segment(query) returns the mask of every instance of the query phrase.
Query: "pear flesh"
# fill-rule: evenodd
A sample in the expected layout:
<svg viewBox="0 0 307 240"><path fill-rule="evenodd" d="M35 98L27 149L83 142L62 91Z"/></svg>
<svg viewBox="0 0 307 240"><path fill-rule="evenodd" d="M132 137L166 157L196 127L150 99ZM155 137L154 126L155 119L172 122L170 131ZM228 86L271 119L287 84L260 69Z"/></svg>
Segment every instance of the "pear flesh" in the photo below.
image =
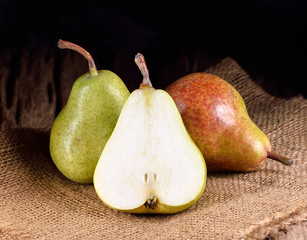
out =
<svg viewBox="0 0 307 240"><path fill-rule="evenodd" d="M110 207L117 210L136 213L176 213L189 207L197 201L203 193L206 182L206 166L203 156L190 137L185 128L180 115L171 97L164 90L157 90L151 87L143 86L131 94L123 108L115 128L100 157L94 175L94 184L96 192L103 202Z"/></svg>

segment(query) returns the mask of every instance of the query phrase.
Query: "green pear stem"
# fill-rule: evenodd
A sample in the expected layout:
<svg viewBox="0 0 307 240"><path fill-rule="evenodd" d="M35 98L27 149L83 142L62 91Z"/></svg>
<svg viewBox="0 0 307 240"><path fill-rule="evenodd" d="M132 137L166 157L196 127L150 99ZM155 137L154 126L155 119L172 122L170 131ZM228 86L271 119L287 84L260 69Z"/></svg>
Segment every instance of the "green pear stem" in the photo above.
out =
<svg viewBox="0 0 307 240"><path fill-rule="evenodd" d="M145 86L152 87L152 84L150 80L149 75L148 69L146 64L144 56L142 54L138 53L135 57L135 62L140 70L142 75L143 75L143 81L140 86L140 88L144 87Z"/></svg>
<svg viewBox="0 0 307 240"><path fill-rule="evenodd" d="M267 154L267 158L269 158L275 160L284 164L285 165L289 166L293 164L293 160L288 158L272 152L270 152L268 150Z"/></svg>
<svg viewBox="0 0 307 240"><path fill-rule="evenodd" d="M85 49L78 45L70 42L66 41L60 39L57 44L57 46L61 49L70 49L75 51L81 54L87 59L89 67L89 72L91 76L97 76L98 74L96 66L94 61L92 57L89 52L88 53Z"/></svg>

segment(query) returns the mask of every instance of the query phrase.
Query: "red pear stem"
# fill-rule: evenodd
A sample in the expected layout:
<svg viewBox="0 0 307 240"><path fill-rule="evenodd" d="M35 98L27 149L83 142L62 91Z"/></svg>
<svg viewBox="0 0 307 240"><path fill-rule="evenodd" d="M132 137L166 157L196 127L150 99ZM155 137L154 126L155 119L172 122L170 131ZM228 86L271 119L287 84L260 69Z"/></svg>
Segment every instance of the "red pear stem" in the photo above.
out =
<svg viewBox="0 0 307 240"><path fill-rule="evenodd" d="M68 49L73 50L81 54L86 58L88 62L90 75L95 76L97 75L97 69L94 61L92 57L89 52L88 53L85 49L78 45L70 42L66 41L60 39L57 44L57 46L61 49Z"/></svg>
<svg viewBox="0 0 307 240"><path fill-rule="evenodd" d="M142 54L138 53L135 57L135 62L140 70L142 75L143 75L143 81L140 86L140 88L147 86L152 87L151 80L150 82L148 69L147 67L144 56Z"/></svg>
<svg viewBox="0 0 307 240"><path fill-rule="evenodd" d="M267 158L269 158L275 160L284 164L285 165L289 166L293 164L293 160L288 158L272 152L270 152L268 150L267 154Z"/></svg>

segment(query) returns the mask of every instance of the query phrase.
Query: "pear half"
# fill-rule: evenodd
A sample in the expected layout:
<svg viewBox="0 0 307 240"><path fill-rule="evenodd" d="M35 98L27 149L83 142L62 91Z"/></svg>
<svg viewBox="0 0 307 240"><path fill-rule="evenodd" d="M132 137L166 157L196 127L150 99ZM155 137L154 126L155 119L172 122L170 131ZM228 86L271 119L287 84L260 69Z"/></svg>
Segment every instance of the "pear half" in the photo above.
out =
<svg viewBox="0 0 307 240"><path fill-rule="evenodd" d="M206 183L206 165L202 154L194 143L186 130L177 107L169 94L162 90L157 90L152 87L147 72L139 89L135 90L129 97L124 106L114 130L101 155L94 173L94 186L98 195L107 206L117 210L135 213L176 213L188 208L198 200L204 191ZM137 54L136 61L142 71L142 66L146 66L142 54Z"/></svg>

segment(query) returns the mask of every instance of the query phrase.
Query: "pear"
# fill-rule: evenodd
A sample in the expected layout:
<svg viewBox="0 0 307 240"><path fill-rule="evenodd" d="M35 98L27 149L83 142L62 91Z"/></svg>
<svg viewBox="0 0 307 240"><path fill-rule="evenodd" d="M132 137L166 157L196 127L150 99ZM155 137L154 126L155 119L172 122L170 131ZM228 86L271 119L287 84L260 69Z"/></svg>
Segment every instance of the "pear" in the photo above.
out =
<svg viewBox="0 0 307 240"><path fill-rule="evenodd" d="M124 106L114 130L102 153L97 165L94 176L94 187L101 200L109 207L116 210L133 213L151 213L170 214L182 211L193 205L200 197L205 189L206 179L206 166L203 156L187 132L175 103L169 95L163 90L158 90L152 87L143 55L137 53L135 60L144 77L139 89L133 91Z"/></svg>
<svg viewBox="0 0 307 240"><path fill-rule="evenodd" d="M208 171L238 171L247 172L259 170L265 163L268 157L269 158L279 161L286 165L291 165L293 161L287 158L271 152L271 145L268 138L255 124L249 117L245 104L241 96L232 85L215 75L200 72L189 74L177 80L168 86L166 90L171 96L176 103L185 125L190 135L205 157Z"/></svg>
<svg viewBox="0 0 307 240"><path fill-rule="evenodd" d="M113 72L106 70L97 71L95 64L90 54L78 45L65 41L59 39L58 47L61 48L73 49L80 53L88 60L89 66L89 72L81 76L75 81L70 93L66 106L61 111L56 118L51 129L50 140L50 151L51 157L59 171L68 178L79 183L92 183L95 168L102 151L107 141L112 133L123 106L130 94L127 88L120 78Z"/></svg>

